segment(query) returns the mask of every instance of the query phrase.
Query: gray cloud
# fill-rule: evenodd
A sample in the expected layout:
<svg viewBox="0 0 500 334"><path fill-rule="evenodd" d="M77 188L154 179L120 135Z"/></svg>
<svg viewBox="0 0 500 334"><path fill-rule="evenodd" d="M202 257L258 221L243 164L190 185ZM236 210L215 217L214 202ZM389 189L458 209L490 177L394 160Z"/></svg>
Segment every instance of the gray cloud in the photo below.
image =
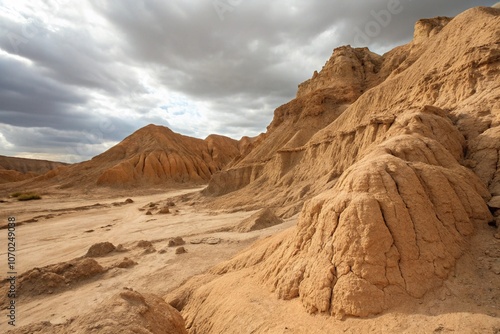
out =
<svg viewBox="0 0 500 334"><path fill-rule="evenodd" d="M453 16L472 6L482 5L491 6L495 1L396 0L332 1L313 0L245 1L208 0L202 1L142 1L138 0L74 2L67 0L53 0L30 6L0 3L0 144L0 154L17 155L44 154L65 160L87 159L148 123L161 124L188 135L204 137L213 132L238 138L243 135L254 135L266 130L275 108L293 98L299 83L310 77L314 70L319 70L335 47L346 44L369 47L379 54L410 40L416 19L441 15Z"/></svg>

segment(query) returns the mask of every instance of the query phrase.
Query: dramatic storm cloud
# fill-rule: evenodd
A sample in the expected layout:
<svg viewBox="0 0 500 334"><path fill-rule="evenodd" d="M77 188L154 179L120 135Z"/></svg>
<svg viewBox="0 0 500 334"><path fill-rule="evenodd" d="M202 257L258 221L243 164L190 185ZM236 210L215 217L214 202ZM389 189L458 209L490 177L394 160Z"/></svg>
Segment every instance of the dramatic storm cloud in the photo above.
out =
<svg viewBox="0 0 500 334"><path fill-rule="evenodd" d="M414 22L420 18L443 15L453 16L473 6L491 6L497 1L417 1L405 0L315 1L281 0L272 1L214 0L162 1L132 0L110 1L101 0L81 1L62 0L42 1L0 0L0 154L75 162L87 159L102 152L138 129L150 123L168 126L175 131L202 138L211 133L218 133L238 139L243 135L252 136L264 131L271 120L275 108L293 98L299 83L309 78L314 70L320 70L334 48L342 45L367 46L375 52L382 53L411 39Z"/></svg>

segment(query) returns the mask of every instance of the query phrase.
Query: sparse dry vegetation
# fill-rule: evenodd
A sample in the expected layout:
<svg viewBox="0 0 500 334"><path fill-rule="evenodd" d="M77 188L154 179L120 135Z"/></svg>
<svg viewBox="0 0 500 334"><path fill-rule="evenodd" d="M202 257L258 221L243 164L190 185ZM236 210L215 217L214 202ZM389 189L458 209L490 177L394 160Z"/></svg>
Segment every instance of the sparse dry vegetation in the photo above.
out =
<svg viewBox="0 0 500 334"><path fill-rule="evenodd" d="M38 194L34 193L27 193L19 192L15 192L10 195L10 197L15 198L17 198L18 201L23 201L38 200L43 198Z"/></svg>

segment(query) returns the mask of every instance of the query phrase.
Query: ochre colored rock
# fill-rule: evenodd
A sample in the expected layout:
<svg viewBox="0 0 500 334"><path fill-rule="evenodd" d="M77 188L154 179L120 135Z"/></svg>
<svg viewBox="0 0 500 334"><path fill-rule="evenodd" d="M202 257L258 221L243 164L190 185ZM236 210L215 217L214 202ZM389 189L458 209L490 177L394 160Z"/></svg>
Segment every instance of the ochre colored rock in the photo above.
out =
<svg viewBox="0 0 500 334"><path fill-rule="evenodd" d="M187 334L184 321L179 312L169 305L161 298L152 294L144 294L128 289L106 300L94 309L90 309L88 313L81 315L70 321L63 324L54 325L47 321L22 327L13 331L13 334L41 333L39 334L88 333L97 332L102 334L131 333L172 334Z"/></svg>
<svg viewBox="0 0 500 334"><path fill-rule="evenodd" d="M255 214L254 214L246 219L236 226L235 230L239 232L248 232L262 229L270 227L279 224L283 222L283 220L279 218L275 215L273 211L268 208L257 211Z"/></svg>
<svg viewBox="0 0 500 334"><path fill-rule="evenodd" d="M493 219L486 202L498 194L499 174L500 78L498 43L500 10L478 6L451 19L439 18L417 22L415 40L380 57L362 50L345 48L335 52L325 68L302 86L296 99L276 110L274 119L260 143L246 156L229 169L214 176L204 193L213 208L269 206L281 208L277 213L281 217L300 212L297 226L272 237L260 241L243 253L211 270L209 279L188 282L173 299L181 307L189 327L196 332L238 330L235 318L244 313L245 303L252 298L241 293L243 286L266 287L282 300L299 299L306 311L337 316L347 315L365 317L383 312L396 306L402 298L420 298L442 286L453 271L457 260L468 250L470 237L479 224L485 225ZM364 58L366 67L349 75L349 64L355 67ZM325 95L330 86L343 87L337 94ZM366 75L367 82L359 81L370 67L379 74ZM356 95L358 87L371 88Z"/></svg>

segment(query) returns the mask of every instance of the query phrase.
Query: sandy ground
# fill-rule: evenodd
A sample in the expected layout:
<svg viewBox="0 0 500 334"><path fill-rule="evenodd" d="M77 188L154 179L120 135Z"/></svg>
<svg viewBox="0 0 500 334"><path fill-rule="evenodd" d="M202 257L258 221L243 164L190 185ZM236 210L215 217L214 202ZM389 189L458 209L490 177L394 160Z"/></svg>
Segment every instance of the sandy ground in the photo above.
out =
<svg viewBox="0 0 500 334"><path fill-rule="evenodd" d="M264 230L247 233L221 232L236 225L256 211L231 213L205 211L178 201L176 196L199 190L190 189L145 196L129 196L135 202L128 204L123 203L127 197L114 198L72 197L46 197L39 201L2 203L2 222L6 222L7 216L15 216L18 222L25 222L16 228L17 240L16 270L19 274L34 268L71 260L85 255L91 245L107 241L117 245L122 244L127 251L115 252L103 257L95 258L102 266L110 269L103 274L70 287L64 291L32 297L20 296L18 300L17 326L44 321L61 323L90 310L97 304L126 287L142 292L149 292L162 296L192 276L205 271L214 265L229 258L255 240L284 229L294 224L296 219L290 219L280 225ZM168 240L178 236L184 238L186 254L175 254L175 247L168 247ZM6 259L6 247L7 229L0 229L1 242L0 259ZM128 268L111 268L115 264L121 261L126 256L139 264ZM160 214L155 212L170 199L174 199L176 205L170 207L171 214ZM152 254L136 244L142 240L151 241L155 250ZM7 266L6 260L1 263L1 277L6 278ZM0 332L9 329L2 313ZM152 209L153 215L146 215L150 203L159 203ZM210 236L217 244L205 243Z"/></svg>
<svg viewBox="0 0 500 334"><path fill-rule="evenodd" d="M19 274L34 268L67 261L84 256L91 245L107 241L117 245L121 244L126 250L95 259L105 268L109 268L105 273L52 293L35 296L22 296L18 297L17 326L47 321L53 324L63 323L77 316L91 311L100 303L125 288L164 296L190 278L231 257L259 238L263 238L295 225L296 217L287 220L282 224L259 231L240 233L227 231L255 212L213 212L183 202L178 196L199 190L199 189L173 191L151 195L129 196L134 202L125 205L126 196L45 196L41 201L1 203L1 225L5 223L8 216L15 216L22 225L17 227L17 248L16 268ZM454 275L442 288L419 301L416 307L414 302L392 312L368 319L349 318L341 320L327 316L306 314L298 299L288 301L279 300L267 288L253 284L238 284L232 288L242 299L251 301L243 306L247 315L236 319L250 333L482 333L500 334L500 240L494 238L495 228L484 226L478 228L471 242L471 252L458 261ZM7 229L0 229L0 273L3 279L7 273L6 250ZM168 240L179 236L185 239L186 254L176 254L175 247L168 247ZM126 256L138 264L128 268L112 267ZM175 203L168 214L157 214L158 210L171 200ZM3 310L1 315L0 333L10 329ZM142 240L151 241L154 251L150 252L136 244ZM207 238L215 240L215 244L207 244ZM149 209L153 215L145 215Z"/></svg>

